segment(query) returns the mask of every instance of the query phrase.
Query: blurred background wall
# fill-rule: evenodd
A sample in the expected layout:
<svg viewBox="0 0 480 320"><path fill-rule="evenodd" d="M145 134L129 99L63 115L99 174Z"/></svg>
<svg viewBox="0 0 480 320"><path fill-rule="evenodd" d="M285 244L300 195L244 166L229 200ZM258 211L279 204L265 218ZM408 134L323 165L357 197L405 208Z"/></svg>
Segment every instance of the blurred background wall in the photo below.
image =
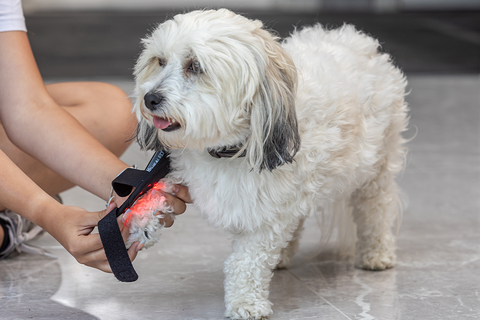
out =
<svg viewBox="0 0 480 320"><path fill-rule="evenodd" d="M61 10L80 9L84 10L99 9L132 10L155 9L172 9L189 10L210 7L216 7L220 6L233 9L266 9L304 11L318 10L335 11L372 11L379 12L388 11L393 12L403 10L453 10L480 9L480 0L240 0L225 0L221 1L215 0L106 0L24 0L24 4L25 10L31 11L40 10Z"/></svg>
<svg viewBox="0 0 480 320"><path fill-rule="evenodd" d="M227 7L252 19L260 19L267 29L275 31L280 37L287 37L294 29L319 23L328 28L338 27L346 23L353 24L358 29L379 39L383 51L391 54L395 64L408 74L480 74L480 0L169 0L23 0L29 38L42 75L48 79L95 79L109 77L132 79L132 70L141 48L140 40L160 23L176 14L195 9Z"/></svg>

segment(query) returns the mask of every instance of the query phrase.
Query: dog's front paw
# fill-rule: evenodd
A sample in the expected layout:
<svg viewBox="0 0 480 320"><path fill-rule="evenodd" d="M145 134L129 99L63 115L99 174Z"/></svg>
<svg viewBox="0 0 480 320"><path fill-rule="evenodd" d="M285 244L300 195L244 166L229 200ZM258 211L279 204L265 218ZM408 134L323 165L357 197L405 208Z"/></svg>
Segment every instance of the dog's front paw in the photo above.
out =
<svg viewBox="0 0 480 320"><path fill-rule="evenodd" d="M224 316L234 319L246 319L251 320L266 319L272 312L271 308L272 304L269 300L257 300L253 301L238 301L229 305L227 305L227 309Z"/></svg>
<svg viewBox="0 0 480 320"><path fill-rule="evenodd" d="M393 244L387 244L379 242L374 243L370 243L369 245L358 245L357 243L355 265L359 268L368 270L379 271L391 268L394 266L396 259L395 250Z"/></svg>

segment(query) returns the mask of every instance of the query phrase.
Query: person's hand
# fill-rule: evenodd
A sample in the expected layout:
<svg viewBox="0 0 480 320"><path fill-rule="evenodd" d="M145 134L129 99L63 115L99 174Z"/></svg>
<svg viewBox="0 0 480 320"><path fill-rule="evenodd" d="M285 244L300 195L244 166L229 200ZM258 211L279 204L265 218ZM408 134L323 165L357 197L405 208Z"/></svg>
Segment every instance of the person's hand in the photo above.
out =
<svg viewBox="0 0 480 320"><path fill-rule="evenodd" d="M187 187L182 185L175 185L172 194L164 193L166 199L166 203L171 207L172 207L175 214L179 215L185 212L186 208L186 204L193 202L191 198ZM167 215L163 218L160 218L160 223L166 227L170 227L174 224L174 220L171 216Z"/></svg>
<svg viewBox="0 0 480 320"><path fill-rule="evenodd" d="M63 212L57 215L57 219L49 224L47 231L80 263L107 272L112 272L105 253L99 234L97 233L92 234L92 232L99 221L108 213L116 207L115 202L110 202L106 210L95 212L90 212L78 207L61 205ZM138 252L142 247L139 242L134 242L128 250L128 254L131 261L135 259ZM124 242L128 239L129 231L128 227L123 225L119 215L118 222Z"/></svg>
<svg viewBox="0 0 480 320"><path fill-rule="evenodd" d="M182 185L174 185L173 190L171 194L160 190L156 192L158 192L165 196L166 202L168 206L172 207L175 215L183 214L186 210L186 204L193 203L187 187ZM174 222L174 218L169 215L165 215L163 218L159 218L159 222L167 228L172 226ZM125 202L128 197L121 197L114 193L113 199L108 201L114 201L118 208Z"/></svg>

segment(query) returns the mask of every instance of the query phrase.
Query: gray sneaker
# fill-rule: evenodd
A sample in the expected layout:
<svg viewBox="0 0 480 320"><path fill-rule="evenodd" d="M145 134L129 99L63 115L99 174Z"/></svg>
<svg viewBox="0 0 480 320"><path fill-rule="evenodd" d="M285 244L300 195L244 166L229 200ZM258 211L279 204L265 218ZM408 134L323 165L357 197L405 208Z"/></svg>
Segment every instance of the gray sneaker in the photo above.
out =
<svg viewBox="0 0 480 320"><path fill-rule="evenodd" d="M42 228L38 226L14 212L8 209L4 211L0 212L0 219L4 221L8 231L10 242L6 248L0 252L0 259L4 259L10 255L15 251L19 253L21 252L44 255L54 258L57 258L47 251L39 247L26 244L25 242L32 240L43 232ZM60 203L64 203L63 202L59 195L56 195L52 197Z"/></svg>

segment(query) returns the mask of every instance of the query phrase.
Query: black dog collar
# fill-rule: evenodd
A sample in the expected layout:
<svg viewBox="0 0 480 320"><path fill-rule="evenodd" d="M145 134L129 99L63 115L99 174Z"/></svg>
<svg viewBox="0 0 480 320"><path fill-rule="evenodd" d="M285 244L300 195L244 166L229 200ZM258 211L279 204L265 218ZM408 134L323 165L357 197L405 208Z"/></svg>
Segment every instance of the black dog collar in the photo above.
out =
<svg viewBox="0 0 480 320"><path fill-rule="evenodd" d="M170 170L170 160L166 151L158 151L152 157L145 170L141 170L129 168L122 172L112 183L112 187L118 195L123 197L131 194L119 208L115 208L102 219L98 222L98 228L102 243L108 260L115 277L122 282L132 282L137 280L138 276L129 258L117 221L117 217L123 213L134 204L137 199L147 191L152 188L153 184L157 182L168 174ZM135 186L135 191L131 191Z"/></svg>
<svg viewBox="0 0 480 320"><path fill-rule="evenodd" d="M212 157L217 158L231 158L239 152L241 148L237 147L234 147L230 148L225 148L217 150L212 149L208 150L209 153ZM239 155L239 157L245 157L246 153L247 152L243 151L242 154Z"/></svg>

